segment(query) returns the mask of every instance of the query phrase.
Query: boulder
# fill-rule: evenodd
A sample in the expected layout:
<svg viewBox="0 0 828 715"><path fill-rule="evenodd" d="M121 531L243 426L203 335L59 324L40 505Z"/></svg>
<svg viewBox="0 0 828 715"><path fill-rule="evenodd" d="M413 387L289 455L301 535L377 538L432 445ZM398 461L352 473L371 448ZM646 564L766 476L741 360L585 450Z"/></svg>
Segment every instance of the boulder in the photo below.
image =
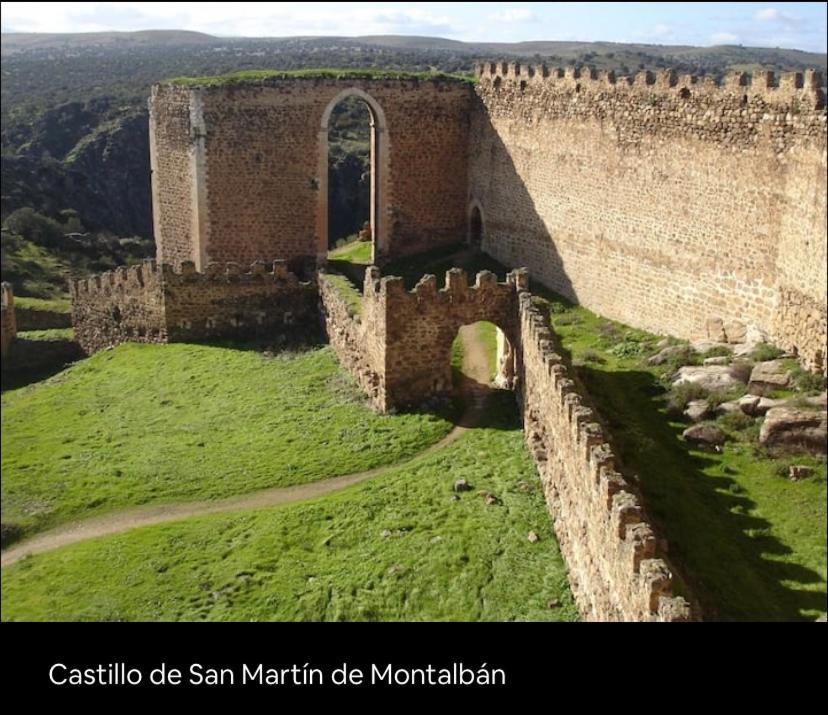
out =
<svg viewBox="0 0 828 715"><path fill-rule="evenodd" d="M686 366L679 369L673 381L674 386L684 383L693 383L698 384L710 392L726 390L741 384L731 373L729 366L715 365L707 366Z"/></svg>
<svg viewBox="0 0 828 715"><path fill-rule="evenodd" d="M532 531L531 530L528 534L527 538L530 543L536 543L539 539L539 538L536 532Z"/></svg>
<svg viewBox="0 0 828 715"><path fill-rule="evenodd" d="M717 365L726 365L730 363L731 359L729 356L715 356L713 357L706 358L702 361L704 366Z"/></svg>
<svg viewBox="0 0 828 715"><path fill-rule="evenodd" d="M707 339L723 343L727 341L727 337L724 328L723 320L719 318L711 318L707 320L705 324Z"/></svg>
<svg viewBox="0 0 828 715"><path fill-rule="evenodd" d="M699 339L691 342L690 347L698 353L704 353L714 348L724 347L730 349L733 347L722 341L715 341L707 339Z"/></svg>
<svg viewBox="0 0 828 715"><path fill-rule="evenodd" d="M468 483L466 479L461 478L455 481L453 487L454 492L470 491L473 487Z"/></svg>
<svg viewBox="0 0 828 715"><path fill-rule="evenodd" d="M828 440L828 420L825 411L803 410L788 406L770 408L766 415L760 431L759 441L761 445L773 451L804 451L814 454L826 454L826 440Z"/></svg>
<svg viewBox="0 0 828 715"><path fill-rule="evenodd" d="M710 413L710 407L707 400L693 400L688 403L684 411L684 415L692 422L699 422L705 419Z"/></svg>
<svg viewBox="0 0 828 715"><path fill-rule="evenodd" d="M654 366L663 364L678 356L688 353L691 350L685 345L672 345L662 348L659 352L652 356L647 361L647 363Z"/></svg>
<svg viewBox="0 0 828 715"><path fill-rule="evenodd" d="M806 397L805 401L808 405L825 409L828 407L828 393L824 392L819 395L815 396Z"/></svg>
<svg viewBox="0 0 828 715"><path fill-rule="evenodd" d="M756 416L761 416L766 414L771 409L775 407L780 407L785 405L789 402L786 398L773 399L765 397L761 397L755 409Z"/></svg>
<svg viewBox="0 0 828 715"><path fill-rule="evenodd" d="M733 320L724 324L723 328L728 342L732 344L743 343L745 342L747 335L747 326L739 320Z"/></svg>
<svg viewBox="0 0 828 715"><path fill-rule="evenodd" d="M742 408L738 401L727 401L719 404L715 409L715 413L718 415L742 411Z"/></svg>
<svg viewBox="0 0 828 715"><path fill-rule="evenodd" d="M736 400L736 403L742 412L750 416L755 416L758 414L757 409L761 400L761 398L755 395L746 395Z"/></svg>
<svg viewBox="0 0 828 715"><path fill-rule="evenodd" d="M714 425L708 424L698 424L684 430L682 435L687 442L700 447L711 449L718 451L726 439L725 435L719 428Z"/></svg>
<svg viewBox="0 0 828 715"><path fill-rule="evenodd" d="M789 468L789 479L792 481L797 481L812 476L815 471L813 467L805 465L791 465Z"/></svg>
<svg viewBox="0 0 828 715"><path fill-rule="evenodd" d="M748 388L749 392L755 395L761 395L767 392L780 389L785 389L790 386L791 380L791 372L785 365L784 361L780 360L771 360L755 364L751 373Z"/></svg>

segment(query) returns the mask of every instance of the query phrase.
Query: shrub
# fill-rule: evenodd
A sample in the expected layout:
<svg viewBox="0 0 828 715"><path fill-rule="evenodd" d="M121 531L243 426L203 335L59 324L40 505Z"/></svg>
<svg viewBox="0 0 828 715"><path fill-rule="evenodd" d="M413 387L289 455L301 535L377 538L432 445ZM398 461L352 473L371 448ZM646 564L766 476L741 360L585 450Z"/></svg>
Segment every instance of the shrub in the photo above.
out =
<svg viewBox="0 0 828 715"><path fill-rule="evenodd" d="M636 357L641 355L645 347L641 343L625 340L608 349L607 352L617 357L623 358Z"/></svg>
<svg viewBox="0 0 828 715"><path fill-rule="evenodd" d="M762 362L775 359L781 356L784 352L784 351L771 344L765 343L761 343L753 349L750 355L751 360L755 362Z"/></svg>
<svg viewBox="0 0 828 715"><path fill-rule="evenodd" d="M669 417L676 418L681 417L687 405L690 401L703 399L708 397L708 391L702 386L696 383L683 382L673 387L668 395L667 402L667 412Z"/></svg>
<svg viewBox="0 0 828 715"><path fill-rule="evenodd" d="M703 358L718 357L728 357L732 355L732 350L728 347L724 345L718 345L709 349L703 353Z"/></svg>
<svg viewBox="0 0 828 715"><path fill-rule="evenodd" d="M746 360L736 360L730 367L730 373L732 377L746 384L749 382L750 376L753 369L753 362Z"/></svg>
<svg viewBox="0 0 828 715"><path fill-rule="evenodd" d="M746 386L741 386L725 390L717 390L710 393L707 397L707 401L710 408L714 410L723 403L735 400L741 397L746 393Z"/></svg>
<svg viewBox="0 0 828 715"><path fill-rule="evenodd" d="M582 360L587 363L600 364L604 364L607 360L597 352L590 349L585 351L582 355Z"/></svg>
<svg viewBox="0 0 828 715"><path fill-rule="evenodd" d="M825 379L822 375L808 371L801 367L797 366L792 371L792 380L797 390L804 392L821 392L825 387L826 383Z"/></svg>
<svg viewBox="0 0 828 715"><path fill-rule="evenodd" d="M42 215L31 208L25 207L16 210L7 217L3 225L9 232L19 235L36 244L44 246L55 246L59 244L64 234L64 229L57 221Z"/></svg>
<svg viewBox="0 0 828 715"><path fill-rule="evenodd" d="M728 432L741 432L755 425L755 420L740 410L727 413L718 418L718 425L724 430Z"/></svg>

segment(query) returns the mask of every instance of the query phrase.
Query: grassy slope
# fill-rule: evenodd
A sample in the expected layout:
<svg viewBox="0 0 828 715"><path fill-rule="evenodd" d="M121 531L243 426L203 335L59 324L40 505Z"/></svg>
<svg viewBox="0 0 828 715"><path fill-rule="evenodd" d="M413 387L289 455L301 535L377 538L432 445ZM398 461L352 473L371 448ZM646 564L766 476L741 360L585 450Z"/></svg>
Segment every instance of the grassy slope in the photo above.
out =
<svg viewBox="0 0 828 715"><path fill-rule="evenodd" d="M523 445L519 419L511 393L500 393L485 425L470 431L449 447L372 481L320 500L264 510L198 518L94 540L24 560L2 572L3 620L225 620L575 620L577 615L536 474ZM451 499L453 480L464 477L475 487L455 501ZM487 507L479 490L493 492L503 503ZM533 545L526 539L530 529L542 537Z"/></svg>
<svg viewBox="0 0 828 715"><path fill-rule="evenodd" d="M648 511L656 518L669 542L671 559L681 565L708 618L748 620L812 618L826 611L826 462L804 456L769 459L747 441L728 442L722 454L692 451L679 436L687 424L669 422L663 410L661 377L666 368L646 367L642 358L658 338L597 317L583 308L557 303L552 322L578 368L578 374L609 427L627 470L638 475ZM795 484L776 473L792 462L817 465L817 476Z"/></svg>
<svg viewBox="0 0 828 715"><path fill-rule="evenodd" d="M348 261L353 263L366 264L370 264L372 255L372 243L369 241L362 241L356 240L328 252L328 258L336 260Z"/></svg>
<svg viewBox="0 0 828 715"><path fill-rule="evenodd" d="M267 359L257 351L180 344L163 346L129 344L98 354L41 383L4 393L2 400L2 519L36 531L74 517L149 502L221 497L273 486L285 486L363 470L407 458L447 434L452 424L441 416L414 414L383 417L370 412L328 348Z"/></svg>
<svg viewBox="0 0 828 715"><path fill-rule="evenodd" d="M67 298L58 297L49 299L36 298L30 297L14 297L15 308L24 308L38 311L51 312L64 314L71 312L71 301Z"/></svg>

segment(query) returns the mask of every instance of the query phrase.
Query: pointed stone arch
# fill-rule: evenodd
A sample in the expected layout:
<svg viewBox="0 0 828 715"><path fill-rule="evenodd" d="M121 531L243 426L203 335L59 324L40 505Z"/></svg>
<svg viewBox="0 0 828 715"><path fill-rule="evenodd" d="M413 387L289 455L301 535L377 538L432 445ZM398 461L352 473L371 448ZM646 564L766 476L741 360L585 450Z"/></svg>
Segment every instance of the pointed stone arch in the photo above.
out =
<svg viewBox="0 0 828 715"><path fill-rule="evenodd" d="M357 97L365 103L369 110L371 131L370 138L370 192L370 217L372 248L372 264L376 262L389 251L389 172L390 142L385 114L378 102L368 93L357 87L349 87L338 93L327 105L322 115L318 134L319 178L319 196L317 214L317 261L323 264L326 259L328 247L328 135L330 116L335 106L348 97Z"/></svg>

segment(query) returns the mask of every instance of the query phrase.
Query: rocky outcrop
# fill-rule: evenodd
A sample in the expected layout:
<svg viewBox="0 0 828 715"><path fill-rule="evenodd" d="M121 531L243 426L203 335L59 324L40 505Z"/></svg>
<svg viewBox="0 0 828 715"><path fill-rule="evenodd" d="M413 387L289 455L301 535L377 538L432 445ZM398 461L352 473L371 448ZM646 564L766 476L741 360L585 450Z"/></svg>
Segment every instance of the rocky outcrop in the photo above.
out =
<svg viewBox="0 0 828 715"><path fill-rule="evenodd" d="M754 366L749 379L748 388L750 393L756 395L760 395L777 390L785 389L789 387L791 382L791 371L786 366L783 360L772 360L758 363Z"/></svg>
<svg viewBox="0 0 828 715"><path fill-rule="evenodd" d="M674 386L686 383L696 384L711 392L727 390L743 383L733 376L729 366L717 365L707 366L687 366L679 369L673 381Z"/></svg>
<svg viewBox="0 0 828 715"><path fill-rule="evenodd" d="M826 414L825 410L805 410L787 406L771 408L767 413L760 431L759 441L761 445L775 452L804 451L814 454L826 454L826 441L828 437Z"/></svg>

